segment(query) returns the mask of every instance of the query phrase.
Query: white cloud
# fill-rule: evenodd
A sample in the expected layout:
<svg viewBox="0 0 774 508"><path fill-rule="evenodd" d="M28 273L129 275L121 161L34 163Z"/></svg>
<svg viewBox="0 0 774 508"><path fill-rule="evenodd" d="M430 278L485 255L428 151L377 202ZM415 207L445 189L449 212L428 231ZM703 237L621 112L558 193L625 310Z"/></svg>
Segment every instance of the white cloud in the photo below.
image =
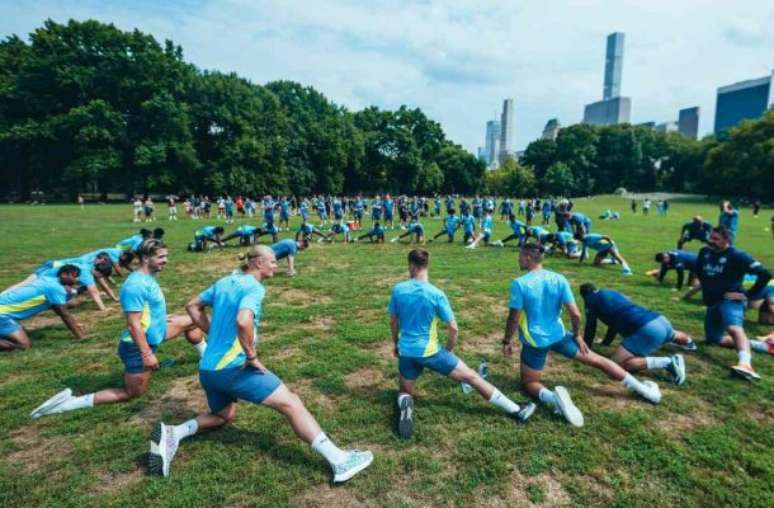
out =
<svg viewBox="0 0 774 508"><path fill-rule="evenodd" d="M701 131L708 132L712 127L716 87L767 74L774 66L774 40L771 35L774 9L770 1L741 1L723 4L703 0L663 1L565 1L561 2L507 1L452 2L438 1L250 1L246 0L155 2L146 0L128 5L118 2L66 2L46 0L23 6L9 3L0 5L0 34L27 34L49 16L57 21L92 18L112 22L124 29L136 28L182 45L187 59L202 68L236 72L258 83L279 79L290 79L314 86L333 100L354 110L372 104L391 109L403 104L421 107L429 116L440 121L449 136L472 151L483 142L485 121L498 115L503 97L515 98L517 148L538 137L547 118L558 117L564 126L580 121L584 104L601 98L606 34L616 30L626 32L623 83L623 94L633 98L633 122L675 120L679 108L698 105L702 108Z"/></svg>

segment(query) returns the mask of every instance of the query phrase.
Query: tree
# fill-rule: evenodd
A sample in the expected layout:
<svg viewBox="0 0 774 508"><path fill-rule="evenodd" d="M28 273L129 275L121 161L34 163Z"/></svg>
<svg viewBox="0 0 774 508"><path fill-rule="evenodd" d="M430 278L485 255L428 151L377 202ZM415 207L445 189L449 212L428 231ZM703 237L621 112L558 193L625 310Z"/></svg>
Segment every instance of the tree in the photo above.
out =
<svg viewBox="0 0 774 508"><path fill-rule="evenodd" d="M557 162L547 169L543 182L544 191L551 195L558 196L572 196L576 192L575 183L571 169L565 162Z"/></svg>

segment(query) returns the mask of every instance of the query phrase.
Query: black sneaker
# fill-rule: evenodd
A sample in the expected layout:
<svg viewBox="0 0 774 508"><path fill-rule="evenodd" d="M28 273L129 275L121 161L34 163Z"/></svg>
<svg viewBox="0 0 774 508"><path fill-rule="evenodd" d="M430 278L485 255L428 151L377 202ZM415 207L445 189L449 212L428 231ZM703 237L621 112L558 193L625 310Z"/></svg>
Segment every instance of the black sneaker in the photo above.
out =
<svg viewBox="0 0 774 508"><path fill-rule="evenodd" d="M413 433L413 410L414 406L412 397L408 395L401 398L399 405L399 412L398 431L401 438L406 439L410 439Z"/></svg>

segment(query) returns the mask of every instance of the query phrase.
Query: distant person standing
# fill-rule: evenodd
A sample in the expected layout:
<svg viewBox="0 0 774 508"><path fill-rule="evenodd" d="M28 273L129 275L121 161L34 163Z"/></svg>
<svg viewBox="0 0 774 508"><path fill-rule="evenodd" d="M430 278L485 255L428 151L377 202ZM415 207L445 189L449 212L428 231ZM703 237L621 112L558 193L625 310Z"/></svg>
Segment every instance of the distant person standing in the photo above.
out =
<svg viewBox="0 0 774 508"><path fill-rule="evenodd" d="M649 210L651 205L651 201L648 197L643 200L643 214L647 216L648 214L649 216Z"/></svg>
<svg viewBox="0 0 774 508"><path fill-rule="evenodd" d="M178 197L173 195L167 196L168 206L168 221L178 221L177 214L177 201Z"/></svg>
<svg viewBox="0 0 774 508"><path fill-rule="evenodd" d="M735 241L737 234L739 217L738 212L729 201L726 200L721 202L720 207L720 214L718 224L725 227L730 232L730 239L732 246Z"/></svg>
<svg viewBox="0 0 774 508"><path fill-rule="evenodd" d="M630 204L631 210L633 214L637 214L637 203L635 199L632 199Z"/></svg>
<svg viewBox="0 0 774 508"><path fill-rule="evenodd" d="M150 196L146 196L144 203L144 208L145 222L150 222L155 221L154 213L155 209L154 205Z"/></svg>
<svg viewBox="0 0 774 508"><path fill-rule="evenodd" d="M142 222L143 206L143 202L140 197L136 197L133 202L133 222L137 223L138 222Z"/></svg>
<svg viewBox="0 0 774 508"><path fill-rule="evenodd" d="M84 208L84 200L83 196L79 193L77 196L77 202L79 206L83 211Z"/></svg>
<svg viewBox="0 0 774 508"><path fill-rule="evenodd" d="M758 218L760 208L761 204L759 199L758 201L757 198L753 203L753 216L756 218Z"/></svg>

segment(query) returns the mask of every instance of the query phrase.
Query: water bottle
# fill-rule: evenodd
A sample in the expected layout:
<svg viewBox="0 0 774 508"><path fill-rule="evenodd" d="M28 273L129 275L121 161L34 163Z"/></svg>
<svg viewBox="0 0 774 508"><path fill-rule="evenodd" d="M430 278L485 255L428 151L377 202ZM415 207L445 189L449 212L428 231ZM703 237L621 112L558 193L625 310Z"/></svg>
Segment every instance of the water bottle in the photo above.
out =
<svg viewBox="0 0 774 508"><path fill-rule="evenodd" d="M486 379L488 375L488 363L486 360L482 360L479 366L478 371L479 375L484 379ZM461 383L463 393L468 394L472 391L472 386L467 383Z"/></svg>

